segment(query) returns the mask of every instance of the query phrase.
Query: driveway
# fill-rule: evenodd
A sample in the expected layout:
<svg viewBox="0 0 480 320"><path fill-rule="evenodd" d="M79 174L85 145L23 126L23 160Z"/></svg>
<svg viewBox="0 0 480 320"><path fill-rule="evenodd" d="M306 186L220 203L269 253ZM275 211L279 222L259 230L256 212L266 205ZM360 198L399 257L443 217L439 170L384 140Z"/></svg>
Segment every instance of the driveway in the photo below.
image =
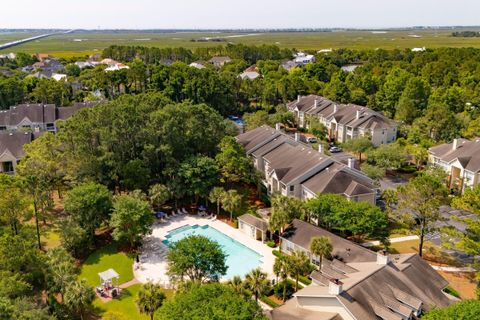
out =
<svg viewBox="0 0 480 320"><path fill-rule="evenodd" d="M348 163L348 159L351 158L355 158L356 160L356 165L358 168L358 160L354 155L344 151L336 153L330 153L331 157L340 162L347 165Z"/></svg>
<svg viewBox="0 0 480 320"><path fill-rule="evenodd" d="M403 178L400 176L387 176L380 180L380 187L381 191L383 191L387 189L395 189L398 187L407 183L407 180Z"/></svg>

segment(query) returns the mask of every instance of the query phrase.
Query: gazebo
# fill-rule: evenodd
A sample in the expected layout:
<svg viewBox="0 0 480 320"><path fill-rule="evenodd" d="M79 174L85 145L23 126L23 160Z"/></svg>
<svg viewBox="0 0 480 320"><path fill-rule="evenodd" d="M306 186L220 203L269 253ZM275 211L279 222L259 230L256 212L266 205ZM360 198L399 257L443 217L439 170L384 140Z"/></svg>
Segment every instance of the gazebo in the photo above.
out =
<svg viewBox="0 0 480 320"><path fill-rule="evenodd" d="M101 286L96 288L101 294L104 293L113 297L117 296L119 292L118 284L119 274L113 269L108 269L108 270L98 273L99 276L101 280Z"/></svg>

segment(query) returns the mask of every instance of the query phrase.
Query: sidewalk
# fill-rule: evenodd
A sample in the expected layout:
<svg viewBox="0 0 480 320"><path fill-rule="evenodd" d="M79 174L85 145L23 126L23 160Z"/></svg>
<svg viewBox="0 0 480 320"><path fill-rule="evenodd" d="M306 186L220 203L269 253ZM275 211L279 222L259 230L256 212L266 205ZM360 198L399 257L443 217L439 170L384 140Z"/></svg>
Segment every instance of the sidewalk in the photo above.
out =
<svg viewBox="0 0 480 320"><path fill-rule="evenodd" d="M404 242L405 241L418 240L419 238L419 237L415 235L411 235L411 236L398 237L394 238L390 238L390 243ZM379 246L381 245L380 241L369 241L371 242L367 242L360 244L365 247Z"/></svg>
<svg viewBox="0 0 480 320"><path fill-rule="evenodd" d="M467 267L457 267L445 266L441 266L431 265L432 268L438 271L451 272L455 272L459 273L464 272L476 272L477 270L473 269L475 268Z"/></svg>

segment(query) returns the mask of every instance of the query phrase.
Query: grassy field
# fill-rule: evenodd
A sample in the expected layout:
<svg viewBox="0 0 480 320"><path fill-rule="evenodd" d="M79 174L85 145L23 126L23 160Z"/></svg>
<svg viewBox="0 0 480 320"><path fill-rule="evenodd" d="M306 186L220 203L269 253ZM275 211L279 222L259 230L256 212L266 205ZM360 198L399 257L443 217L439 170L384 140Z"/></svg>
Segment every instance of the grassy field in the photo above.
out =
<svg viewBox="0 0 480 320"><path fill-rule="evenodd" d="M308 32L241 33L237 32L226 33L210 32L110 32L90 32L80 31L69 34L57 35L28 43L1 51L0 53L11 52L48 53L61 57L88 55L97 52L111 45L135 45L155 47L184 47L188 48L209 47L224 44L228 42L195 42L190 40L205 37L221 37L232 43L242 43L250 45L275 44L281 47L303 50L316 50L328 48L374 49L379 48L387 49L421 47L433 48L438 47L480 47L480 38L461 38L451 37L452 29L427 30L389 31L382 32L360 31ZM12 39L19 39L32 35L24 33L0 33L0 43L7 42Z"/></svg>
<svg viewBox="0 0 480 320"><path fill-rule="evenodd" d="M150 318L147 315L141 314L139 312L135 302L139 290L141 286L140 284L137 284L122 290L121 296L117 299L104 303L97 298L94 302L94 313L100 316L112 315L117 315L119 319L140 320L146 320ZM168 299L173 296L173 290L163 289Z"/></svg>
<svg viewBox="0 0 480 320"><path fill-rule="evenodd" d="M133 279L133 258L122 252L118 252L117 247L111 244L93 252L81 266L81 272L79 276L80 279L86 279L89 285L96 287L100 284L98 273L113 268L118 273L120 277L117 284L121 284L129 281Z"/></svg>

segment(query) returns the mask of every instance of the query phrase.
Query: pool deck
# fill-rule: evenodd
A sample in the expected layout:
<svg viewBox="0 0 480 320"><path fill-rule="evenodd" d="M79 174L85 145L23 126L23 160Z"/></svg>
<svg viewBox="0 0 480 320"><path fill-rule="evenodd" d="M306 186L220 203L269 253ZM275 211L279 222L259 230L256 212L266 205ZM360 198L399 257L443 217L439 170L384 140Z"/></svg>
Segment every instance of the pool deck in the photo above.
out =
<svg viewBox="0 0 480 320"><path fill-rule="evenodd" d="M270 247L260 241L255 240L249 237L238 229L234 228L219 220L214 220L193 215L181 215L169 219L167 222L156 223L153 227L152 234L145 238L144 243L140 257L140 264L134 266L134 274L136 279L143 283L151 281L166 287L170 287L170 282L166 273L167 263L165 257L168 247L162 242L169 231L179 228L186 225L207 225L214 228L263 256L262 260L261 269L268 274L269 278L274 279L273 266L275 258Z"/></svg>

